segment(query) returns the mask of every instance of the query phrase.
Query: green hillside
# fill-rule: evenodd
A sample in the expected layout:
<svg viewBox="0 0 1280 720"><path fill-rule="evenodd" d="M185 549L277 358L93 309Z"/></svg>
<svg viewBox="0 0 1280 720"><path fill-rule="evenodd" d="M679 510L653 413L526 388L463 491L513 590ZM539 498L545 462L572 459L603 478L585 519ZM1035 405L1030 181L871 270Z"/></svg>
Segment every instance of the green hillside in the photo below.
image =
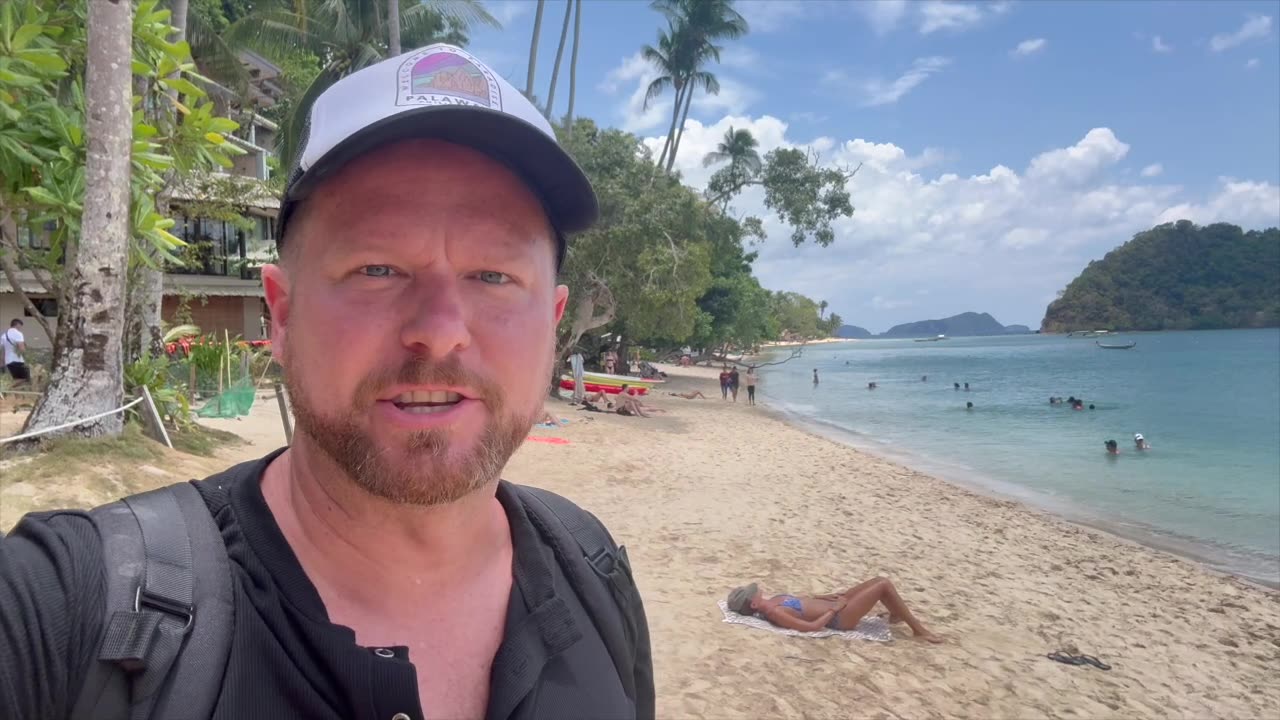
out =
<svg viewBox="0 0 1280 720"><path fill-rule="evenodd" d="M1048 308L1041 327L1044 333L1091 329L1137 330L1211 329L1280 326L1280 228L1245 232L1238 226L1222 223L1200 226L1186 220L1159 226L1139 234L1098 261L1091 262Z"/></svg>

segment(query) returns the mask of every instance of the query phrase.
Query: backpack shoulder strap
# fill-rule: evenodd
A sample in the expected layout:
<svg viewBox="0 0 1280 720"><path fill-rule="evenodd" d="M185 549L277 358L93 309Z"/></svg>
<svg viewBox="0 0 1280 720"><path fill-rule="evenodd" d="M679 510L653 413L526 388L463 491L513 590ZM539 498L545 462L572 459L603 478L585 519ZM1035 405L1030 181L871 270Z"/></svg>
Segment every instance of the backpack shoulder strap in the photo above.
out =
<svg viewBox="0 0 1280 720"><path fill-rule="evenodd" d="M104 634L99 653L87 676L71 717L92 717L107 720L145 720L152 717L210 718L219 692L230 645L233 616L229 562L222 537L202 497L191 483L182 483L136 495L90 511L102 539L107 582Z"/></svg>
<svg viewBox="0 0 1280 720"><path fill-rule="evenodd" d="M636 718L654 718L654 690L650 644L647 623L638 589L635 584L625 547L618 546L598 519L562 496L544 489L514 485L525 501L526 510L541 520L540 524L569 536L580 553L577 557L566 557L557 548L557 554L575 591L585 607L609 652L626 693L636 704Z"/></svg>

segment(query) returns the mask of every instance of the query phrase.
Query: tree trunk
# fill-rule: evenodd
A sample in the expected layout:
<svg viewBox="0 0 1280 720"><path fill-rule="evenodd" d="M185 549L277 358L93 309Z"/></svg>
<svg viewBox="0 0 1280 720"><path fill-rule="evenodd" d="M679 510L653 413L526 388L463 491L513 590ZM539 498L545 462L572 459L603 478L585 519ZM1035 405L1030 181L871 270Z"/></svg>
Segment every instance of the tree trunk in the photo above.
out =
<svg viewBox="0 0 1280 720"><path fill-rule="evenodd" d="M582 10L582 0L576 0L574 20L573 46L571 55L568 109L566 117L566 126L572 127L576 93L576 75L580 43L581 14Z"/></svg>
<svg viewBox="0 0 1280 720"><path fill-rule="evenodd" d="M541 24L546 0L537 0L536 12L530 47L526 83L524 94L532 101L536 69L538 47Z"/></svg>
<svg viewBox="0 0 1280 720"><path fill-rule="evenodd" d="M400 15L399 0L387 0L387 11L388 15L387 19L389 32L389 53L388 57L395 57L401 55L400 22Z"/></svg>
<svg viewBox="0 0 1280 720"><path fill-rule="evenodd" d="M613 294L602 280L592 277L580 298L572 307L570 334L557 349L554 360L549 392L552 397L557 397L559 392L559 376L565 360L583 334L589 330L608 324L616 317L617 304ZM596 314L597 304L603 307L602 313Z"/></svg>
<svg viewBox="0 0 1280 720"><path fill-rule="evenodd" d="M563 24L557 51L544 115L550 120L553 112L555 94L564 50L567 41L573 3L567 0Z"/></svg>
<svg viewBox="0 0 1280 720"><path fill-rule="evenodd" d="M68 250L65 304L61 302L50 383L26 422L25 431L44 429L120 407L123 395L123 373L121 351L125 276L128 260L132 124L131 101L131 76L132 2L114 0L89 0L87 64L85 81L86 139L85 193L80 238ZM56 433L90 436L119 434L123 426L122 414L118 413Z"/></svg>
<svg viewBox="0 0 1280 720"><path fill-rule="evenodd" d="M664 146L657 163L659 167L665 167L665 160L672 146L675 134L681 106L684 95L684 87L677 86L672 118L670 128L664 143Z"/></svg>
<svg viewBox="0 0 1280 720"><path fill-rule="evenodd" d="M669 173L673 168L680 141L682 137L685 125L691 104L693 89L690 85L686 94L684 108L680 118L676 132L675 139L668 156L666 169Z"/></svg>
<svg viewBox="0 0 1280 720"><path fill-rule="evenodd" d="M125 362L130 362L149 353L153 355L163 353L162 307L163 301L164 272L163 261L151 247L142 249L155 264L155 268L145 265L140 267L130 287L126 328ZM171 0L170 5L171 12L170 25L175 29L169 38L172 43L179 43L186 39L187 20L189 4L188 0ZM171 171L167 176L165 186L156 196L157 213L167 218L170 212L169 201L175 174ZM159 111L168 114L166 121L170 123L178 122L177 111L173 107ZM176 101L179 94L175 91L169 91L169 95ZM181 73L175 72L168 77L177 78Z"/></svg>

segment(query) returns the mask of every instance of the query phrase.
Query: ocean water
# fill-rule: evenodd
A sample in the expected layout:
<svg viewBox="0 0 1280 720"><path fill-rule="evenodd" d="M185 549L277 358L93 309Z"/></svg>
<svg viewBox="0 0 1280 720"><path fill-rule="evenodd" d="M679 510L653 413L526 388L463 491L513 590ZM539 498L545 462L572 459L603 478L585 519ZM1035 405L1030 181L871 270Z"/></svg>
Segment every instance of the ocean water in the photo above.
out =
<svg viewBox="0 0 1280 720"><path fill-rule="evenodd" d="M806 347L802 357L763 370L759 402L785 413L823 433L946 479L978 486L1142 542L1189 555L1218 568L1273 584L1280 583L1280 329L1227 331L1144 333L1107 338L1106 343L1138 341L1136 349L1120 351L1097 349L1093 339L1038 336L951 339L934 343L875 340ZM1086 410L1048 404L1050 395L1085 399ZM1142 433L1154 449L1136 452L1133 433ZM1106 455L1103 442L1116 439L1122 454ZM970 384L970 391L952 389L955 382ZM812 385L812 369L818 368L820 385Z"/></svg>

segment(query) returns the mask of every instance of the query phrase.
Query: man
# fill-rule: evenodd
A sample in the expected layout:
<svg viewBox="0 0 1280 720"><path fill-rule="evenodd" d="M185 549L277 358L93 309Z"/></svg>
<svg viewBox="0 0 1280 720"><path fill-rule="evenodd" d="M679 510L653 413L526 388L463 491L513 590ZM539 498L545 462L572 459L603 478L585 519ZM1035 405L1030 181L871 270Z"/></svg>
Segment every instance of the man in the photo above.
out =
<svg viewBox="0 0 1280 720"><path fill-rule="evenodd" d="M11 322L9 327L0 337L0 348L5 366L15 385L24 384L29 381L30 375L24 357L26 350L25 338L21 329L24 324L21 319L15 318Z"/></svg>
<svg viewBox="0 0 1280 720"><path fill-rule="evenodd" d="M535 492L499 481L503 467L541 414L558 323L569 291L555 281L566 234L590 227L598 213L594 192L536 108L479 60L452 46L434 45L360 70L319 95L280 210L280 263L262 268L275 356L285 370L296 423L292 445L196 484L227 548L233 626L225 669L193 674L196 683L215 683L208 717L342 719L654 717L647 627L621 550L610 583L620 583L617 600L593 577L533 501ZM83 675L109 656L148 670L127 647L154 634L143 624L116 644L103 641L104 548L83 512L28 515L0 545L0 703L5 718L103 718L94 704L84 705ZM173 570L150 559L131 611L155 609L151 575ZM186 687L175 682L150 718L195 717L191 708L163 704ZM199 630L203 612L169 603L158 607ZM613 615L596 613L599 587L616 607ZM628 658L613 652L623 629L632 651ZM132 688L136 707L153 688Z"/></svg>
<svg viewBox="0 0 1280 720"><path fill-rule="evenodd" d="M745 376L745 380L748 397L748 405L755 405L755 392L758 381L758 376L756 372L755 366L750 366Z"/></svg>

